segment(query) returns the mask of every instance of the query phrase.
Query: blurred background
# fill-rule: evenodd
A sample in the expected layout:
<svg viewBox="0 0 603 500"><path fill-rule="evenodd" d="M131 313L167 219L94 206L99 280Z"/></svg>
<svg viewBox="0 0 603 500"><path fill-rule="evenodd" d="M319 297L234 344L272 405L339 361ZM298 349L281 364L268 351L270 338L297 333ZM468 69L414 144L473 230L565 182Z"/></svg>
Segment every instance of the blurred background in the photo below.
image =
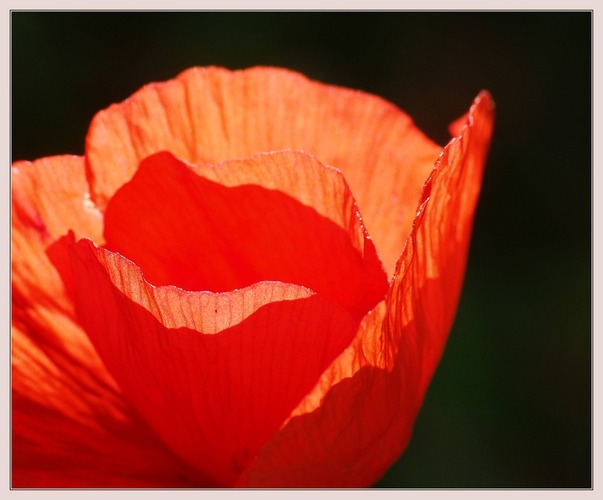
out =
<svg viewBox="0 0 603 500"><path fill-rule="evenodd" d="M376 487L429 488L582 488L591 486L591 108L592 14L588 12L445 12L180 12L176 13L94 12L12 12L11 16L12 90L12 160L67 153L82 154L87 125L98 110L123 100L145 83L169 79L192 65L219 65L234 69L258 65L277 65L300 71L311 78L378 94L408 112L425 133L443 145L448 141L447 125L466 111L475 95L484 88L491 92L497 104L496 128L477 214L465 286L455 326L419 416L409 448Z"/></svg>

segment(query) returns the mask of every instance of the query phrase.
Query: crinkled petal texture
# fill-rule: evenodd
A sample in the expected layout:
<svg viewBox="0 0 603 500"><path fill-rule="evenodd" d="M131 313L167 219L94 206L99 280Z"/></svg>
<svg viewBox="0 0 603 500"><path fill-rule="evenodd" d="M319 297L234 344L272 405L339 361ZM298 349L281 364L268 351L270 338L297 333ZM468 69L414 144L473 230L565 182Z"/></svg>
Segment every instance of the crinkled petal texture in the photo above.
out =
<svg viewBox="0 0 603 500"><path fill-rule="evenodd" d="M342 171L361 209L388 274L392 274L411 226L423 183L441 151L441 147L428 140L401 110L380 98L365 93L314 82L297 73L282 69L256 67L238 72L217 68L194 68L167 82L148 85L124 102L101 112L93 119L87 139L86 154L92 199L103 209L118 188L131 178L142 160L155 152L167 150L177 157L195 164L218 163L232 159L246 158L258 153L292 148L310 153L324 163Z"/></svg>
<svg viewBox="0 0 603 500"><path fill-rule="evenodd" d="M13 486L75 487L214 486L270 487L368 486L381 476L405 447L423 397L445 343L459 297L476 201L493 122L493 104L487 92L479 95L469 113L451 128L457 137L443 150L424 137L403 112L375 96L312 82L288 70L261 68L232 72L218 68L195 68L166 83L149 85L124 102L97 114L88 133L85 158L64 156L14 164L12 256L13 286L12 376Z"/></svg>

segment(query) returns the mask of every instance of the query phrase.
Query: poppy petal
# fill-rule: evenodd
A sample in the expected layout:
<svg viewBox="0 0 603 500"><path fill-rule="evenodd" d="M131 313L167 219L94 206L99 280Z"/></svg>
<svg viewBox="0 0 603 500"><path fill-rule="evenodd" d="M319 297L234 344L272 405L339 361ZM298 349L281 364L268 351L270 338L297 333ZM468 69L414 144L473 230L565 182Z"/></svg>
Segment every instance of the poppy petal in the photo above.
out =
<svg viewBox="0 0 603 500"><path fill-rule="evenodd" d="M393 273L396 261L409 233L421 188L441 150L418 130L407 115L383 99L364 93L311 81L299 74L288 70L260 67L232 72L219 68L194 68L167 82L148 85L123 102L98 113L91 124L86 143L86 157L93 199L103 209L116 190L131 178L143 159L156 152L166 150L191 163L204 164L249 157L258 153L292 148L311 153L323 162L342 170L363 212L366 223L389 275Z"/></svg>
<svg viewBox="0 0 603 500"><path fill-rule="evenodd" d="M109 204L105 216L105 236L108 248L127 257L141 267L146 279L155 285L175 285L184 289L220 292L242 288L261 281L280 281L304 286L339 304L359 319L385 296L388 286L387 277L358 215L358 209L342 175L336 169L325 167L312 157L298 151L283 151L213 166L189 166L167 153L159 153L144 160L135 177L117 192Z"/></svg>
<svg viewBox="0 0 603 500"><path fill-rule="evenodd" d="M473 224L473 218L482 182L483 172L490 144L494 121L494 103L488 91L482 91L476 98L469 111L462 126L457 121L455 126L460 132L446 147L425 186L415 225L418 226L409 240L405 254L401 258L391 292L391 304L397 308L397 313L391 315L389 329L394 332L408 322L400 311L413 310L414 334L408 334L419 353L420 366L419 395L419 406L441 356L457 309L464 277Z"/></svg>
<svg viewBox="0 0 603 500"><path fill-rule="evenodd" d="M165 443L184 460L217 485L232 486L237 477L291 411L316 382L323 371L350 342L356 332L357 322L341 307L303 287L275 282L262 282L240 290L226 293L188 292L172 286L155 287L145 282L139 268L124 257L96 246L89 240L73 241L72 235L59 241L51 253L73 297L79 317L99 354L126 396Z"/></svg>
<svg viewBox="0 0 603 500"><path fill-rule="evenodd" d="M327 369L314 389L300 404L280 431L262 450L256 459L240 478L237 485L243 487L350 487L365 486L377 481L404 449L410 437L413 424L428 385L440 357L453 320L465 267L474 211L493 125L493 102L488 93L483 92L476 99L458 136L444 150L423 190L423 195L408 242L398 263L396 274L386 301L378 305L364 320L354 341Z"/></svg>
<svg viewBox="0 0 603 500"><path fill-rule="evenodd" d="M110 375L106 371L85 333L74 319L74 313L60 277L46 255L46 248L71 227L79 236L90 236L102 240L102 217L88 198L83 157L63 156L42 159L35 162L16 162L12 169L12 329L11 337L12 389L11 411L12 441L12 487L31 487L136 486L152 484L174 484L186 477L188 469L163 446L123 399Z"/></svg>

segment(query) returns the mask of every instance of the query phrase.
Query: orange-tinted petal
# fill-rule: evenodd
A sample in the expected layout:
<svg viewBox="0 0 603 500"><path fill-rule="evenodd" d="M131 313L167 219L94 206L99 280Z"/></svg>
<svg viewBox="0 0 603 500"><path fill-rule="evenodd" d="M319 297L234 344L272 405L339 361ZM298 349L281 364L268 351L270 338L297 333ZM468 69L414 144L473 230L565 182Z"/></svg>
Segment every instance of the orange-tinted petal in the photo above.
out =
<svg viewBox="0 0 603 500"><path fill-rule="evenodd" d="M188 469L163 446L126 403L96 354L87 337L75 320L72 306L64 291L61 279L46 255L46 248L70 228L80 235L101 239L102 217L88 199L83 158L64 156L14 164L12 172L12 335L11 343L12 381L12 456L12 487L32 487L172 485L185 477Z"/></svg>
<svg viewBox="0 0 603 500"><path fill-rule="evenodd" d="M240 478L238 485L245 487L343 487L368 486L378 479L405 448L426 389L441 355L453 318L461 288L475 207L493 124L493 103L488 93L481 93L472 106L460 135L446 147L423 190L423 195L410 237L398 264L392 287L385 302L378 305L365 319L353 343L327 369L314 389L300 404L283 427Z"/></svg>
<svg viewBox="0 0 603 500"><path fill-rule="evenodd" d="M218 485L231 486L249 462L313 385L327 366L350 343L358 323L341 307L300 286L273 282L263 282L244 289L227 293L187 292L175 287L155 287L144 281L139 268L122 256L97 247L91 241L64 238L51 251L74 298L78 315L103 360L127 397L156 432L178 455Z"/></svg>
<svg viewBox="0 0 603 500"><path fill-rule="evenodd" d="M424 189L422 201L415 223L418 227L409 240L406 250L398 264L397 275L390 294L390 318L388 322L388 334L395 338L395 332L407 328L414 333L404 333L405 345L409 342L418 355L418 364L420 375L418 393L421 400L432 377L441 355L458 306L471 237L474 213L482 182L482 177L494 125L494 103L489 93L483 90L476 98L467 115L463 126L455 125L461 134L452 140L445 149ZM401 311L413 310L412 318ZM411 321L415 324L412 328L404 326Z"/></svg>
<svg viewBox="0 0 603 500"><path fill-rule="evenodd" d="M175 285L187 290L229 291L263 281L279 281L308 287L323 297L336 302L359 319L384 297L388 286L387 277L358 215L358 210L341 174L335 169L324 167L312 157L297 151L283 151L213 166L190 167L168 153L159 153L144 160L134 179L119 190L109 204L105 216L105 235L108 249L121 253L141 267L146 279L155 285Z"/></svg>
<svg viewBox="0 0 603 500"><path fill-rule="evenodd" d="M93 199L103 208L118 188L131 178L142 160L155 152L166 150L187 161L199 164L249 157L257 153L292 148L311 153L324 163L342 170L363 212L367 228L375 241L386 270L391 274L410 229L421 188L441 150L418 130L407 115L382 99L364 93L310 81L296 73L282 69L260 68L232 72L219 68L194 68L165 83L148 85L121 104L112 106L94 117L87 139L86 154Z"/></svg>
<svg viewBox="0 0 603 500"><path fill-rule="evenodd" d="M56 364L62 369L68 369L72 358L90 369L94 377L97 373L102 375L103 369L87 338L74 320L72 306L65 294L60 277L46 255L46 248L70 228L81 237L86 236L100 238L102 234L102 217L86 197L87 189L83 158L65 156L41 159L33 163L19 162L12 166L12 308L13 322L27 326L21 330L29 337L32 348L40 351L39 355L49 357L49 362ZM19 384L19 380L14 380L14 386Z"/></svg>
<svg viewBox="0 0 603 500"><path fill-rule="evenodd" d="M12 281L17 293L33 299L41 295L44 300L30 300L38 309L44 307L64 311L69 308L64 299L61 282L45 254L45 248L57 238L71 229L80 237L91 237L97 239L102 237L102 215L95 208L87 196L88 187L85 177L83 157L62 156L42 159L35 162L16 162L12 168Z"/></svg>

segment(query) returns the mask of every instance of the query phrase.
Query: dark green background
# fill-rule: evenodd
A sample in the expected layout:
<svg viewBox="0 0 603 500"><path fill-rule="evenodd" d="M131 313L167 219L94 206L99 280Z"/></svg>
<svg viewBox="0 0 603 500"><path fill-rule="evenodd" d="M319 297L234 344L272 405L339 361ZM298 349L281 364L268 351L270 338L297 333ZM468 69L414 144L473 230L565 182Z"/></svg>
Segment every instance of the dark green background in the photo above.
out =
<svg viewBox="0 0 603 500"><path fill-rule="evenodd" d="M250 13L45 13L13 12L12 18L12 159L30 159L62 153L82 154L87 125L95 112L126 97L147 82L167 79L194 65L219 65L234 69L260 64L282 66L301 71L312 78L379 94L407 111L427 134L444 144L447 124L465 112L479 89L489 88L497 104L496 130L477 215L464 293L450 341L418 419L408 450L376 486L387 487L520 487L591 487L591 12L533 13L420 13L416 12Z"/></svg>

